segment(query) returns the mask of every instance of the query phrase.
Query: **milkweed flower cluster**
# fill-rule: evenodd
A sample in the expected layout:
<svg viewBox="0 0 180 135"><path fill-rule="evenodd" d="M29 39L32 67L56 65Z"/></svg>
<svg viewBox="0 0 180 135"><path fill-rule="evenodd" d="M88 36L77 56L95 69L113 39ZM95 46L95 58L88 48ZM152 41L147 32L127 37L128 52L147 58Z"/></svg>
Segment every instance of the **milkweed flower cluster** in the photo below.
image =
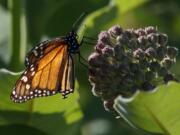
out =
<svg viewBox="0 0 180 135"><path fill-rule="evenodd" d="M124 29L117 25L112 27L107 31L103 31L99 34L98 41L95 47L94 52L90 55L88 60L89 64L89 80L93 87L92 90L93 94L98 97L101 97L104 103L104 106L107 111L113 110L114 99L120 94L124 97L129 97L133 95L137 90L148 91L153 89L160 83L166 83L171 80L176 80L174 76L169 70L176 61L176 57L178 54L178 49L167 45L168 39L167 35L158 31L157 28L150 26L145 28L133 29Z"/></svg>

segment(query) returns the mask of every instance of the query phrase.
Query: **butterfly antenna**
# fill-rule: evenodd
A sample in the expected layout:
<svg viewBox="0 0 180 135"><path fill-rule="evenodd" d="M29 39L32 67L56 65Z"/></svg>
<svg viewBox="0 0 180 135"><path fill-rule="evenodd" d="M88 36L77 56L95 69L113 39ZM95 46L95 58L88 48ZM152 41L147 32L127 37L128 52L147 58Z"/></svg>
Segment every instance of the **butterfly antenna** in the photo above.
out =
<svg viewBox="0 0 180 135"><path fill-rule="evenodd" d="M76 30L76 27L77 25L80 21L86 14L86 12L83 12L75 22L73 23L72 28L74 30Z"/></svg>

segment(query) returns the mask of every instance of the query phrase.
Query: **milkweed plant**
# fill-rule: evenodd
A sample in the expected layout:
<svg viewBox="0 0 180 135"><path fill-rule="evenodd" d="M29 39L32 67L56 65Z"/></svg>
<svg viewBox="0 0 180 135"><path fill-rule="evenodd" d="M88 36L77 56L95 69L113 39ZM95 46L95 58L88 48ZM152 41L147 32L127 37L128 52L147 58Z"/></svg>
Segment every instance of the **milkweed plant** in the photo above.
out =
<svg viewBox="0 0 180 135"><path fill-rule="evenodd" d="M89 64L89 80L92 86L93 86L92 91L93 95L101 98L103 102L105 110L110 111L114 111L113 105L116 97L120 95L127 98L132 96L138 91L151 91L159 85L162 84L166 84L170 81L178 81L175 76L170 70L172 65L176 63L176 58L178 54L178 49L167 44L168 40L168 36L166 34L159 32L156 27L150 26L144 28L134 29L124 29L116 24L106 31L100 32L97 43L92 54L90 55L88 60Z"/></svg>

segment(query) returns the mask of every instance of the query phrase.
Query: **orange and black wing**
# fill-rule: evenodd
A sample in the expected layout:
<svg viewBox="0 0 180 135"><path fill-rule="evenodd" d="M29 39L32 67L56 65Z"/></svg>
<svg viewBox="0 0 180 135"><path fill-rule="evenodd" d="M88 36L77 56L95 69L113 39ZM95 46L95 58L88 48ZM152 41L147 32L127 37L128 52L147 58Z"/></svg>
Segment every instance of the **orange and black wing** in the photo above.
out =
<svg viewBox="0 0 180 135"><path fill-rule="evenodd" d="M54 39L50 41L46 40L48 41L44 41L40 43L33 48L31 50L27 55L25 59L25 65L26 67L30 67L31 65L36 63L40 59L48 53L50 52L54 49L59 46L59 42L63 42L60 40L62 40L61 38L58 38Z"/></svg>
<svg viewBox="0 0 180 135"><path fill-rule="evenodd" d="M49 41L46 45L43 50L44 53L39 57L32 52L31 51L28 57L28 62L29 62L25 71L17 81L12 93L11 96L12 101L16 102L17 103L21 103L34 98L36 97L40 97L53 95L59 92L61 92L64 97L71 92L73 92L74 88L74 68L72 56L68 54L68 46L63 40L59 39L60 40L54 39L56 40Z"/></svg>
<svg viewBox="0 0 180 135"><path fill-rule="evenodd" d="M70 54L68 57L68 60L66 62L63 74L62 75L62 80L60 80L60 84L59 89L61 89L61 92L64 97L65 99L67 94L68 96L68 94L73 92L74 90L75 79L74 78L75 74L74 76L74 67L73 58Z"/></svg>

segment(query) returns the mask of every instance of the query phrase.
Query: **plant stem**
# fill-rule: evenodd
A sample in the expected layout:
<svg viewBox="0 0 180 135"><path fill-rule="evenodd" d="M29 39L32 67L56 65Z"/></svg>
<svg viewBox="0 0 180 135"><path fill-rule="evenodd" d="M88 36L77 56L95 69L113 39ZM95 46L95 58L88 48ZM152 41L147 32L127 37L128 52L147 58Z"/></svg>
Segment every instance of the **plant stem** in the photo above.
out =
<svg viewBox="0 0 180 135"><path fill-rule="evenodd" d="M11 69L15 70L16 71L20 69L20 49L21 43L20 45L21 39L21 35L20 37L21 33L20 25L21 13L21 0L8 0L8 2L10 13L11 24L10 39L10 44L9 42L11 54L10 65Z"/></svg>

